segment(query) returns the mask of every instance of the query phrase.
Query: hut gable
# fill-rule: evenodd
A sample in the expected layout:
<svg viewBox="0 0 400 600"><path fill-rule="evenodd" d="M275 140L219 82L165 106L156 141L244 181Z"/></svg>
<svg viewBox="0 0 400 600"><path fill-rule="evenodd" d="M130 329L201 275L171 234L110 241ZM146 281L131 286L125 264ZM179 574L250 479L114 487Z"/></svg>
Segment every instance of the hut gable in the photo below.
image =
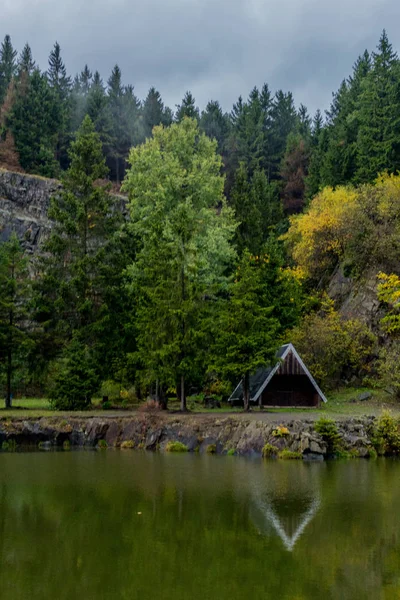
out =
<svg viewBox="0 0 400 600"><path fill-rule="evenodd" d="M257 402L261 405L280 406L317 406L320 401L327 402L326 398L292 344L282 345L277 354L277 362L275 366L258 370L250 379L250 402ZM241 381L229 399L230 402L243 401L243 385Z"/></svg>

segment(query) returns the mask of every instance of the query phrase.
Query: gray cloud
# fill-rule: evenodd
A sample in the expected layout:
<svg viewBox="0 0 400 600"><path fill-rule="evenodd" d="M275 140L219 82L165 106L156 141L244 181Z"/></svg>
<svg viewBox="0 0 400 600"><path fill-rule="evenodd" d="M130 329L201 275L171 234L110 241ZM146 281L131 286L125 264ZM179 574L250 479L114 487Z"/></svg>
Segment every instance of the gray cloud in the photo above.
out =
<svg viewBox="0 0 400 600"><path fill-rule="evenodd" d="M81 70L86 62L106 79L115 63L121 66L125 83L133 83L137 94L143 98L152 84L159 89L166 103L173 108L189 88L202 108L209 99L219 99L225 110L229 110L240 94L246 97L252 87L268 82L273 91L280 88L293 91L297 105L302 101L312 111L329 106L332 92L351 71L352 64L365 48L374 49L382 29L386 28L394 47L400 49L399 17L400 7L398 0L248 0L105 0L65 0L60 4L51 0L3 0L1 25L3 35L9 32L18 50L29 40L35 58L42 68L46 68L48 54L55 40L60 43L69 72L74 73Z"/></svg>

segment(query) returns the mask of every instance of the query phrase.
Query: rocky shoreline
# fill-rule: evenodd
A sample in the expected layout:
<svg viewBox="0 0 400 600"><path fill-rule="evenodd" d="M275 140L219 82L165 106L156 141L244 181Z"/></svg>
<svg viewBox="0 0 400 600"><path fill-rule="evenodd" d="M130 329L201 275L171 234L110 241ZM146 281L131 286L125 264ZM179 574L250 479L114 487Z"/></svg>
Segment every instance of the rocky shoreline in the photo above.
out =
<svg viewBox="0 0 400 600"><path fill-rule="evenodd" d="M300 458L312 460L323 460L331 455L329 444L315 429L316 422L306 418L285 421L284 426L275 421L248 419L244 416L236 417L227 417L212 415L176 415L158 413L154 414L139 414L127 417L53 417L4 419L0 421L0 447L5 450L17 447L63 448L76 447L139 449L153 451L173 451L175 443L179 449L190 452L209 453L261 457L265 448L270 449L269 455L276 455L285 451L288 458ZM369 457L373 453L374 417L337 419L336 426L340 439L341 450L355 457Z"/></svg>

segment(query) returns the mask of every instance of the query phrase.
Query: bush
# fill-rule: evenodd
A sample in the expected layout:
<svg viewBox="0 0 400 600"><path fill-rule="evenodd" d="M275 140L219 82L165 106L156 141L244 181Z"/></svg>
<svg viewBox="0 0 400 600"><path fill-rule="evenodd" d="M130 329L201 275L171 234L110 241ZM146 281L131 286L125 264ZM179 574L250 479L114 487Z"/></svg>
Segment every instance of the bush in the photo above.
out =
<svg viewBox="0 0 400 600"><path fill-rule="evenodd" d="M184 444L182 442L176 441L169 441L166 445L165 449L167 452L171 452L180 453L188 452L188 447Z"/></svg>
<svg viewBox="0 0 400 600"><path fill-rule="evenodd" d="M135 444L133 440L126 440L121 443L121 449L133 449L135 446Z"/></svg>
<svg viewBox="0 0 400 600"><path fill-rule="evenodd" d="M279 451L279 449L275 446L269 443L266 443L263 448L262 451L262 456L263 458L267 458L276 457Z"/></svg>
<svg viewBox="0 0 400 600"><path fill-rule="evenodd" d="M333 420L323 417L314 423L314 429L322 438L327 444L328 453L332 453L336 452L340 449L341 437L338 431L337 425Z"/></svg>
<svg viewBox="0 0 400 600"><path fill-rule="evenodd" d="M281 424L281 425L278 426L273 430L272 435L275 437L284 437L289 435L289 429Z"/></svg>
<svg viewBox="0 0 400 600"><path fill-rule="evenodd" d="M107 449L108 447L108 446L107 442L103 439L102 439L98 441L97 447L101 449Z"/></svg>
<svg viewBox="0 0 400 600"><path fill-rule="evenodd" d="M400 441L399 420L392 415L389 411L385 411L377 420L374 428L373 437L373 444L378 453L382 455L396 455L400 453Z"/></svg>
<svg viewBox="0 0 400 600"><path fill-rule="evenodd" d="M393 343L392 345L381 350L377 364L377 370L381 386L391 395L400 400L400 350L398 344Z"/></svg>
<svg viewBox="0 0 400 600"><path fill-rule="evenodd" d="M369 374L371 362L377 340L375 336L366 325L357 319L347 320L341 317L334 307L333 301L325 296L319 311L306 315L298 326L291 331L291 340L300 353L311 372L318 382L327 387L334 387L343 381L349 380L354 377L361 380Z"/></svg>
<svg viewBox="0 0 400 600"><path fill-rule="evenodd" d="M211 444L207 446L206 451L207 454L215 454L217 450L216 445L217 444Z"/></svg>
<svg viewBox="0 0 400 600"><path fill-rule="evenodd" d="M227 456L234 456L235 454L235 450L232 448L227 451Z"/></svg>
<svg viewBox="0 0 400 600"><path fill-rule="evenodd" d="M297 460L302 459L302 454L301 452L293 451L287 450L289 449L285 449L280 452L279 452L278 456L280 459L289 460Z"/></svg>

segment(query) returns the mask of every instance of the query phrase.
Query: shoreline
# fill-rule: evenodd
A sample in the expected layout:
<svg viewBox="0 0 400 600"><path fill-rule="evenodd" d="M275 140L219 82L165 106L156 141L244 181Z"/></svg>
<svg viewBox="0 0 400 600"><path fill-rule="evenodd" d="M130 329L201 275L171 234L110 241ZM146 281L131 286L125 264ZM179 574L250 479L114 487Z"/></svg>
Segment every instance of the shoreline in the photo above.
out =
<svg viewBox="0 0 400 600"><path fill-rule="evenodd" d="M261 419L256 415L230 415L190 414L140 413L127 416L87 416L21 417L5 418L0 421L0 447L5 450L17 447L63 448L78 447L135 449L155 451L182 451L212 454L261 457L266 455L311 460L323 460L332 456L328 442L315 429L316 421L305 416L284 420L280 414L270 414L271 419ZM363 458L371 457L375 452L373 446L375 416L345 417L333 419L340 438L340 448L344 455Z"/></svg>

